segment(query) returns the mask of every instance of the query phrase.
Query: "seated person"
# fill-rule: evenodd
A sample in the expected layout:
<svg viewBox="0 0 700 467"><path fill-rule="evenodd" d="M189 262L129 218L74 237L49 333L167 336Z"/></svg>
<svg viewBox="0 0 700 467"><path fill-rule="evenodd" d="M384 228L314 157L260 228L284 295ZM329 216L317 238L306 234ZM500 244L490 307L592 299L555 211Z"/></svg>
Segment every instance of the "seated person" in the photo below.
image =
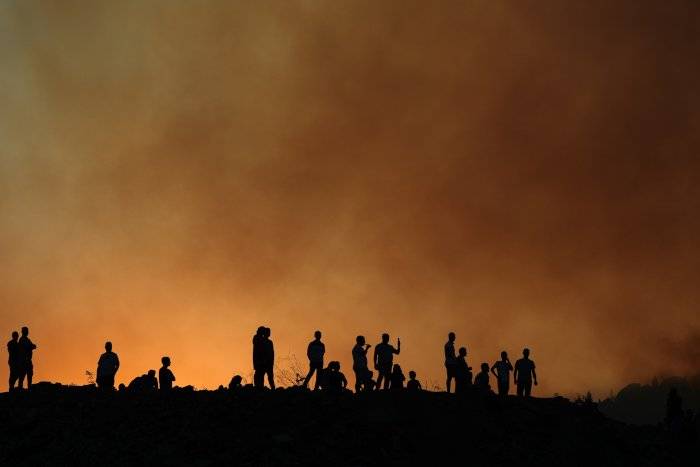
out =
<svg viewBox="0 0 700 467"><path fill-rule="evenodd" d="M411 392L417 392L422 390L422 388L421 384L416 378L416 372L414 371L409 371L409 380L407 383L407 390Z"/></svg>

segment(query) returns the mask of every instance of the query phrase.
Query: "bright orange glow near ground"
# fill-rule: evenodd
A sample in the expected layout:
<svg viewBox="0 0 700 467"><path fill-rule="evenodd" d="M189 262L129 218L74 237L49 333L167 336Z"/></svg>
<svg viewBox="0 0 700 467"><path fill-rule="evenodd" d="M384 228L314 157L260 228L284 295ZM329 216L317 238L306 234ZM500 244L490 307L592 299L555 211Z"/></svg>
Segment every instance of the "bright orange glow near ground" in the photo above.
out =
<svg viewBox="0 0 700 467"><path fill-rule="evenodd" d="M540 376L538 395L594 391L599 394L657 374L699 371L700 326L697 279L700 271L700 124L698 2L531 2L291 1L269 2L181 1L68 2L6 1L0 5L0 330L5 336L27 324L36 343L35 379L83 384L109 338L123 363L117 382L126 382L171 356L178 383L213 388L251 370L251 338L258 325L270 326L278 357L296 354L304 365L306 345L316 328L323 330L329 358L340 360L351 381L350 352L357 333L375 345L383 331L402 339L404 372L415 368L421 380L444 384L442 346L450 329L469 350L470 365L495 361L503 348L515 359L529 345ZM8 367L1 366L0 377L4 388Z"/></svg>

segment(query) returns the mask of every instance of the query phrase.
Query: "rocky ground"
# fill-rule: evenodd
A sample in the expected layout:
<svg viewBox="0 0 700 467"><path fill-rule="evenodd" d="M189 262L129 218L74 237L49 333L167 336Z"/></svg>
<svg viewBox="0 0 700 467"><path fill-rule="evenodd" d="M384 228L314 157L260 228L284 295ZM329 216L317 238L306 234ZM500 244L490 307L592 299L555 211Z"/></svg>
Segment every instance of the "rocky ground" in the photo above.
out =
<svg viewBox="0 0 700 467"><path fill-rule="evenodd" d="M328 465L368 466L373 465L429 465L448 462L452 465L540 466L585 465L626 466L697 465L697 441L680 440L661 427L628 425L605 418L595 407L572 403L563 398L522 400L475 393L465 396L430 393L325 394L292 389L260 393L245 388L239 392L179 390L165 397L158 394L97 394L94 388L43 385L31 393L0 394L0 465Z"/></svg>

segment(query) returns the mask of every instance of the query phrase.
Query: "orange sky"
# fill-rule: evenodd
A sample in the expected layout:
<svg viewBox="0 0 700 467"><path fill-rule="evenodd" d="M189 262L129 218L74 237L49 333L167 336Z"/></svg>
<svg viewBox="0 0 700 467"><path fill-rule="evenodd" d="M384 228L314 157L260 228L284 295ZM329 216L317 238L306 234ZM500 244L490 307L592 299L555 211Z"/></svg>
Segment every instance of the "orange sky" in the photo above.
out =
<svg viewBox="0 0 700 467"><path fill-rule="evenodd" d="M470 351L469 363L493 362L503 348L514 358L528 345L541 373L538 394L606 391L661 373L683 374L700 370L699 272L700 128L700 7L696 1L647 2L471 1L233 2L184 1L150 2L5 1L0 4L0 325L5 337L26 323L39 347L35 355L36 379L83 383L109 338L123 361L118 380L126 382L170 356L179 383L211 388L251 369L251 338L258 325L270 325L278 356L297 354L304 363L305 346L317 327L324 332L329 358L340 360L349 375L350 350L358 333L375 345L384 330L403 339L399 362L423 379L443 384L442 346L450 329ZM0 366L0 383L4 390L8 367Z"/></svg>

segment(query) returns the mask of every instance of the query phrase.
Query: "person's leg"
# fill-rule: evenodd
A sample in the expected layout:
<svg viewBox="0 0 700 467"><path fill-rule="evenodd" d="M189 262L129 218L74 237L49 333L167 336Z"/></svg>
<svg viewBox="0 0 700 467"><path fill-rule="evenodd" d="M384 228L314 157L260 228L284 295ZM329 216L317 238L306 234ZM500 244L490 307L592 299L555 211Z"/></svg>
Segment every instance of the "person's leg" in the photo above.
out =
<svg viewBox="0 0 700 467"><path fill-rule="evenodd" d="M32 384L33 372L33 364L30 362L28 366L27 373L27 389L31 389Z"/></svg>
<svg viewBox="0 0 700 467"><path fill-rule="evenodd" d="M376 390L380 390L381 388L382 383L384 375L382 371L380 369L378 372L378 376L376 384Z"/></svg>
<svg viewBox="0 0 700 467"><path fill-rule="evenodd" d="M255 369L253 378L254 382L254 387L260 389L262 389L264 385L264 375L261 369Z"/></svg>
<svg viewBox="0 0 700 467"><path fill-rule="evenodd" d="M517 386L517 395L520 397L524 396L523 395L524 387L524 383L520 381L518 381Z"/></svg>
<svg viewBox="0 0 700 467"><path fill-rule="evenodd" d="M17 383L18 376L18 372L16 368L10 368L9 381L9 391L11 392L16 388L14 388L16 381Z"/></svg>
<svg viewBox="0 0 700 467"><path fill-rule="evenodd" d="M309 366L309 370L306 377L305 378L303 384L304 387L308 387L308 384L313 375L315 371L315 366L313 362L310 362ZM318 385L318 375L317 377L316 388Z"/></svg>
<svg viewBox="0 0 700 467"><path fill-rule="evenodd" d="M355 374L355 393L359 393L362 389L362 387L364 380L364 372L361 371L356 369L353 369L353 370Z"/></svg>
<svg viewBox="0 0 700 467"><path fill-rule="evenodd" d="M527 381L524 386L524 393L526 397L530 397L531 393L532 383L532 381Z"/></svg>
<svg viewBox="0 0 700 467"><path fill-rule="evenodd" d="M275 389L274 377L273 370L272 368L268 368L266 372L270 388L273 390Z"/></svg>
<svg viewBox="0 0 700 467"><path fill-rule="evenodd" d="M390 385L391 373L390 371L386 371L384 375L384 384L383 389L388 390Z"/></svg>
<svg viewBox="0 0 700 467"><path fill-rule="evenodd" d="M318 390L320 387L322 372L323 366L323 362L321 362L316 364L314 369L316 374L314 388L314 390Z"/></svg>

